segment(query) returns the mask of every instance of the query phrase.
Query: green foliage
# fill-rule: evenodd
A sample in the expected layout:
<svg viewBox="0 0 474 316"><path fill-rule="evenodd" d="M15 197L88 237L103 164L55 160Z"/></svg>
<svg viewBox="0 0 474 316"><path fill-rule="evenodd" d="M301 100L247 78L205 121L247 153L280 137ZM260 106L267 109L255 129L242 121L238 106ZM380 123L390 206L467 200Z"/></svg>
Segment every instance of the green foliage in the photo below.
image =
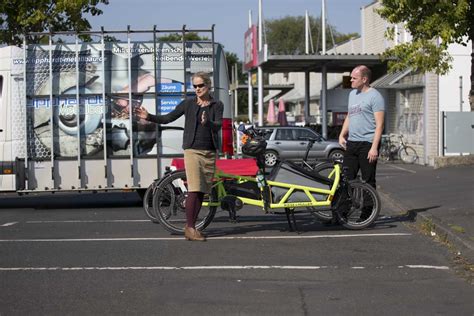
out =
<svg viewBox="0 0 474 316"><path fill-rule="evenodd" d="M171 33L171 34L159 37L160 42L161 41L170 42L178 42L182 41L182 33ZM184 37L186 42L187 41L192 41L209 40L209 38L204 36L199 36L199 34L195 32L187 32Z"/></svg>
<svg viewBox="0 0 474 316"><path fill-rule="evenodd" d="M268 45L269 52L273 54L292 55L305 54L305 16L287 16L279 19L265 20L266 41ZM328 49L333 46L332 38L330 29L331 27L335 43L340 43L358 35L357 33L343 34L337 32L334 26L326 27L326 46ZM316 18L309 16L310 28L315 50L323 45L318 45L321 34L320 30L321 26L321 22L320 18Z"/></svg>
<svg viewBox="0 0 474 316"><path fill-rule="evenodd" d="M409 68L423 72L432 71L438 74L446 74L451 66L452 58L447 51L448 45L454 43L466 45L469 39L473 39L473 29L474 21L471 0L439 0L435 1L425 0L381 0L382 6L376 11L387 21L394 24L404 23L404 27L413 37L412 42L398 45L386 51L383 56L393 58L388 64L391 71ZM386 36L392 40L396 35L393 27L386 32Z"/></svg>
<svg viewBox="0 0 474 316"><path fill-rule="evenodd" d="M7 0L2 0L0 3L0 42L9 45L21 45L23 41L23 36L29 32L66 31L83 31L90 30L91 26L89 22L82 16L88 14L95 16L103 13L97 6L101 4L108 5L108 0ZM27 37L27 42L36 42L41 41L41 38L35 37Z"/></svg>

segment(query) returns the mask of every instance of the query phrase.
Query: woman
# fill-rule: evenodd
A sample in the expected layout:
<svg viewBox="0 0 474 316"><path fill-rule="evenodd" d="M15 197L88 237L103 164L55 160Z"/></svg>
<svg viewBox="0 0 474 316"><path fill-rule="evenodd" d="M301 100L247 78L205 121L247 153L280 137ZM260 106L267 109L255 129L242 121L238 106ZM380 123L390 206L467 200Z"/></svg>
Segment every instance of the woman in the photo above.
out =
<svg viewBox="0 0 474 316"><path fill-rule="evenodd" d="M206 241L205 237L195 228L195 223L202 205L204 194L210 192L215 169L215 165L217 153L219 147L218 134L222 126L223 105L221 101L214 100L210 94L211 82L209 74L202 72L198 72L192 76L192 81L196 96L182 101L173 111L168 114L160 116L149 114L145 108L141 107L137 108L135 112L139 118L154 122L160 124L165 124L176 120L184 114L185 116L185 124L183 138L184 157L188 184L188 195L185 202L186 214L185 239L192 241Z"/></svg>

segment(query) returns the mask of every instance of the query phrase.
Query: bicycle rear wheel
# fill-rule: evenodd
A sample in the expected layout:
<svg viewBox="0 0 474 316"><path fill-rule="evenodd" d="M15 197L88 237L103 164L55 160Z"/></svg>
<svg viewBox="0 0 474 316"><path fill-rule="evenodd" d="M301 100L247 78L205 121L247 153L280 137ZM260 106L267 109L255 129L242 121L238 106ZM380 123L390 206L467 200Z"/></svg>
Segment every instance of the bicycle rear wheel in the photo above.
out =
<svg viewBox="0 0 474 316"><path fill-rule="evenodd" d="M405 163L411 163L409 164L415 163L418 158L418 156L414 148L413 148L409 146L405 146L405 147L400 148L399 152L399 156L401 160Z"/></svg>
<svg viewBox="0 0 474 316"><path fill-rule="evenodd" d="M180 234L184 233L184 229L186 222L185 202L188 193L186 176L185 171L180 170L170 173L167 177L162 180L155 190L153 198L153 209L156 217L166 230L172 233ZM201 230L205 229L211 222L214 218L217 207L213 206L202 206L196 222L196 229ZM217 197L213 189L211 194L206 194L203 201L216 201Z"/></svg>
<svg viewBox="0 0 474 316"><path fill-rule="evenodd" d="M156 187L156 182L154 182L147 188L143 197L143 206L145 213L150 220L154 223L159 223L159 221L155 215L155 213L153 209L153 194L154 190Z"/></svg>
<svg viewBox="0 0 474 316"><path fill-rule="evenodd" d="M339 206L336 212L339 222L346 228L353 230L363 229L371 225L377 218L380 211L381 204L380 199L375 189L367 183L357 182L351 182L348 186L349 191L343 201Z"/></svg>

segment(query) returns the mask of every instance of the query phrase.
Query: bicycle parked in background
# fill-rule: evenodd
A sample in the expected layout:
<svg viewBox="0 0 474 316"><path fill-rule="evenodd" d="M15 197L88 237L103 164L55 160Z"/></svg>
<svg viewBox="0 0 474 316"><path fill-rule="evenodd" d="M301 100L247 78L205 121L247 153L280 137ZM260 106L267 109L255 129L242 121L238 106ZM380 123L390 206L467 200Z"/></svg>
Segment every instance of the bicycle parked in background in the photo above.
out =
<svg viewBox="0 0 474 316"><path fill-rule="evenodd" d="M383 161L393 161L398 159L406 163L414 164L419 158L415 149L404 142L404 136L401 134L390 134L388 135L382 135L382 141L380 149L380 159ZM391 139L398 138L398 145Z"/></svg>

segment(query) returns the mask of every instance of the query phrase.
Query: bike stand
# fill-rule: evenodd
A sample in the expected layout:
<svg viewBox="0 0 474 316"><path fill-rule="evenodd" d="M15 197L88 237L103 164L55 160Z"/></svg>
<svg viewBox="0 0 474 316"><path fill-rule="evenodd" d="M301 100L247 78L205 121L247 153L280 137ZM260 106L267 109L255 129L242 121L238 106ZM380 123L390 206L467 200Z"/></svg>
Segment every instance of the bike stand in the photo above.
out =
<svg viewBox="0 0 474 316"><path fill-rule="evenodd" d="M233 223L237 223L237 217L236 213L237 209L236 204L236 198L233 196L226 196L222 199L221 204L221 208L229 213L229 222Z"/></svg>
<svg viewBox="0 0 474 316"><path fill-rule="evenodd" d="M295 232L299 234L299 231L297 230L296 217L295 219L294 209L286 208L285 207L285 212L287 219L288 224L290 232Z"/></svg>

